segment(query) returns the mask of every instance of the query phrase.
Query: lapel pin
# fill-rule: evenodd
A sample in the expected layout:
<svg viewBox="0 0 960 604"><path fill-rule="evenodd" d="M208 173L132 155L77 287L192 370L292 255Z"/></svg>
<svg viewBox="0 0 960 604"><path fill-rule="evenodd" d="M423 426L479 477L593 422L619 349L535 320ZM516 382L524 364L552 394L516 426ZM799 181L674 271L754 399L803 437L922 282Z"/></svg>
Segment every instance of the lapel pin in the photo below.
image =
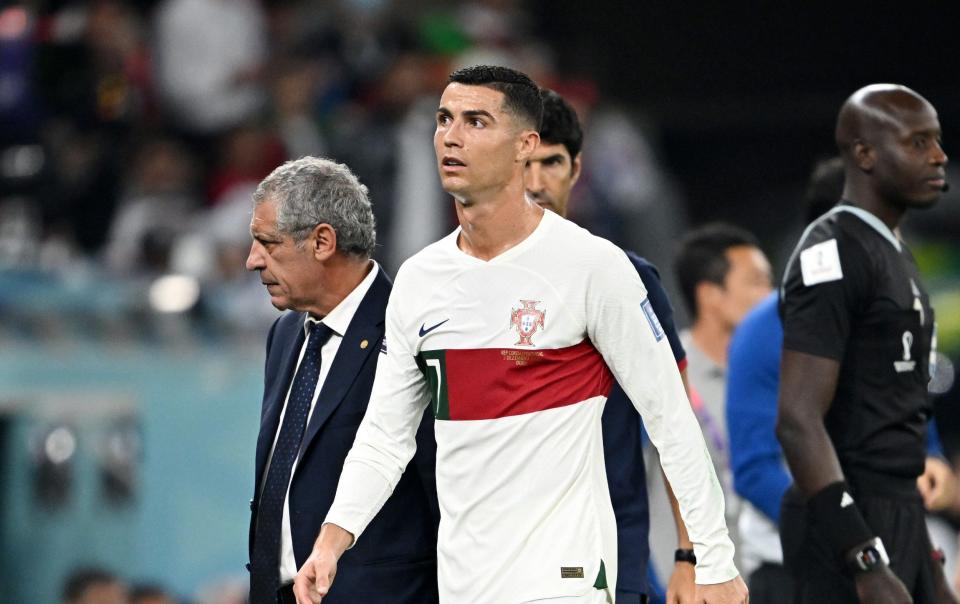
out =
<svg viewBox="0 0 960 604"><path fill-rule="evenodd" d="M369 344L368 340L365 339L360 342L360 347L361 349L365 349L367 348Z"/></svg>

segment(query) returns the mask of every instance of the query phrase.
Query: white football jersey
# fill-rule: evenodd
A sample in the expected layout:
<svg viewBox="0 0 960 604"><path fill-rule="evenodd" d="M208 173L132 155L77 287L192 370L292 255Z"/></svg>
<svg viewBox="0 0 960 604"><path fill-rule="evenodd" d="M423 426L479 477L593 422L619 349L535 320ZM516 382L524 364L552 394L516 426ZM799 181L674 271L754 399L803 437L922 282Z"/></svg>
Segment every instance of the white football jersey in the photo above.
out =
<svg viewBox="0 0 960 604"><path fill-rule="evenodd" d="M399 271L387 310L385 344L368 410L344 466L337 495L326 519L358 537L391 492L415 448L415 432L424 407L430 404L436 418L437 488L442 517L437 545L441 602L497 603L524 602L545 598L587 596L606 589L612 601L617 572L616 526L605 474L600 418L606 398L615 378L638 408L677 495L698 559L697 582L718 583L737 575L724 518L722 493L696 420L687 401L672 352L636 271L620 248L547 211L538 226L524 241L487 262L471 256L457 248L459 229L408 260Z"/></svg>

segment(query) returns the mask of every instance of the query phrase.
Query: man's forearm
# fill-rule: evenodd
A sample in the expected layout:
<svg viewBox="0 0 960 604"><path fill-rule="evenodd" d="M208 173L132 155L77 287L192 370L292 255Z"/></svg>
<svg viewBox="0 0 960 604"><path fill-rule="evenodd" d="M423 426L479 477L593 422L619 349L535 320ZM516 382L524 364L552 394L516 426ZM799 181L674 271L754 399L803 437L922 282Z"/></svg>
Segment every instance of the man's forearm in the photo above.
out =
<svg viewBox="0 0 960 604"><path fill-rule="evenodd" d="M806 497L810 497L831 484L844 479L835 448L826 430L824 419L832 404L836 391L840 365L839 361L784 349L781 367L781 383L776 431L796 485Z"/></svg>
<svg viewBox="0 0 960 604"><path fill-rule="evenodd" d="M818 492L827 486L844 478L834 446L820 418L803 419L783 417L778 425L777 434L782 443L785 455L796 485L804 495L808 497Z"/></svg>
<svg viewBox="0 0 960 604"><path fill-rule="evenodd" d="M684 522L681 515L678 501L665 474L661 470L661 478L663 479L667 495L669 500L677 534L677 549L692 549L693 545L690 539Z"/></svg>
<svg viewBox="0 0 960 604"><path fill-rule="evenodd" d="M837 559L846 559L855 548L865 547L875 536L875 532L865 521L851 497L852 489L846 484L835 448L827 432L824 420L834 397L840 365L836 360L785 350L782 363L781 389L777 432L796 484L806 501L807 512Z"/></svg>

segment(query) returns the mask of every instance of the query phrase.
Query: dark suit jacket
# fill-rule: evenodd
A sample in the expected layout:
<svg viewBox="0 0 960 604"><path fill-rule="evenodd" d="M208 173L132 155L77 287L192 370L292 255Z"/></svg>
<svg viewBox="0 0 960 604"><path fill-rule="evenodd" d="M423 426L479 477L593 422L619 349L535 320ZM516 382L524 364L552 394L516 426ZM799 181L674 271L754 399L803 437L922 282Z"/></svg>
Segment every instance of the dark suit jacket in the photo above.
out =
<svg viewBox="0 0 960 604"><path fill-rule="evenodd" d="M335 494L342 467L367 406L384 335L385 309L392 284L381 268L345 333L303 437L300 456L291 481L289 501L293 547L298 569L310 553ZM439 516L434 478L435 446L432 417L425 417L417 436L418 450L391 496L351 550L346 551L339 563L337 577L323 604L365 603L418 604L437 602L436 544ZM256 455L255 495L251 503L250 548L252 552L261 485L269 452L277 431L280 414L304 339L304 313L287 312L274 323L268 335L263 403ZM248 566L253 574L259 570Z"/></svg>

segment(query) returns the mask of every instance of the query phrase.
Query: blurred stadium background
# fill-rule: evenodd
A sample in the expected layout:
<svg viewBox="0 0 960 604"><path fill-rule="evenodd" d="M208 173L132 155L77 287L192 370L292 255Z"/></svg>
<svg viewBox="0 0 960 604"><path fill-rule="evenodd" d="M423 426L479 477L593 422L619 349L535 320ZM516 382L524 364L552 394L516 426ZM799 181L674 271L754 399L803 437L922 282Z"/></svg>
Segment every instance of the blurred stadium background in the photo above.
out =
<svg viewBox="0 0 960 604"><path fill-rule="evenodd" d="M886 13L868 3L791 9L776 3L583 2L570 0L130 0L37 0L0 3L0 603L56 602L65 574L81 565L103 565L130 581L152 581L197 604L230 603L228 585L245 584L246 540L266 329L276 315L256 277L244 273L251 193L257 182L284 159L308 154L332 156L349 165L371 189L378 220L379 259L392 273L403 259L454 226L452 206L439 189L430 142L436 100L451 69L480 62L517 66L574 101L586 126L585 173L573 204L573 219L660 264L670 291L673 244L687 227L720 218L754 230L779 271L802 226L804 185L814 161L831 155L833 120L841 101L858 86L875 81L903 82L925 95L939 109L948 155L960 129L960 82L954 73L960 42L939 3L900 5ZM951 455L959 451L960 417L950 361L960 355L960 182L950 167L955 187L934 211L912 217L905 228L935 297L944 363L935 387L942 434Z"/></svg>

